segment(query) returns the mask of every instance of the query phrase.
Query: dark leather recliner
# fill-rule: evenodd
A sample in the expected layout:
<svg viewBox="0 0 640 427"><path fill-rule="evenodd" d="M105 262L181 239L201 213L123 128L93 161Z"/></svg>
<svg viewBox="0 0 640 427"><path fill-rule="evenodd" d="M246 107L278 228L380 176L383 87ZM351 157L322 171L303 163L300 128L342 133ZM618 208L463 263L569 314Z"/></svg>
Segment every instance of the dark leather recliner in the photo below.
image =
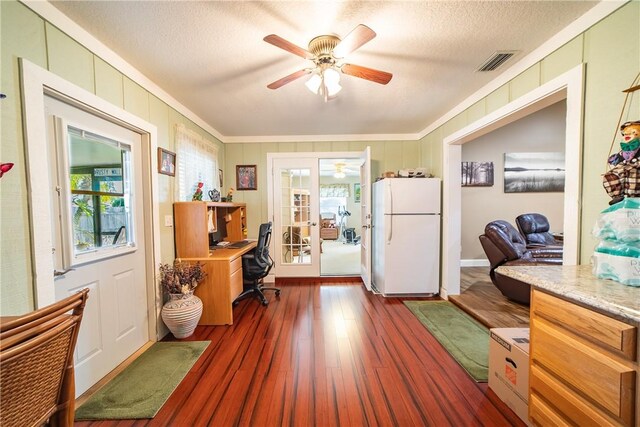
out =
<svg viewBox="0 0 640 427"><path fill-rule="evenodd" d="M511 266L518 265L539 265L562 264L562 247L542 247L534 249L527 248L523 236L508 221L498 220L489 223L485 228L485 233L479 237L482 246L490 262L490 276L493 283L505 297L520 303L529 304L530 300L530 285L515 279L501 275L495 271L498 266L505 265Z"/></svg>
<svg viewBox="0 0 640 427"><path fill-rule="evenodd" d="M545 215L537 213L526 213L516 217L516 226L525 239L526 243L528 247L545 246L562 246L563 242L559 241L549 232L550 228L549 222Z"/></svg>

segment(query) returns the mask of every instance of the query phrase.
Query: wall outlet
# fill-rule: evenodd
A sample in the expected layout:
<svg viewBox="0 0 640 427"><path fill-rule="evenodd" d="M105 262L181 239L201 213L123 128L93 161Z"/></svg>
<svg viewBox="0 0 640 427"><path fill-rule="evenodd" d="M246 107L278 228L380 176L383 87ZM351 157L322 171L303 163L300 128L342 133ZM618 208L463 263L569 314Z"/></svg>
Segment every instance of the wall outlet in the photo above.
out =
<svg viewBox="0 0 640 427"><path fill-rule="evenodd" d="M165 215L164 220L164 225L167 227L173 227L173 217L170 215Z"/></svg>

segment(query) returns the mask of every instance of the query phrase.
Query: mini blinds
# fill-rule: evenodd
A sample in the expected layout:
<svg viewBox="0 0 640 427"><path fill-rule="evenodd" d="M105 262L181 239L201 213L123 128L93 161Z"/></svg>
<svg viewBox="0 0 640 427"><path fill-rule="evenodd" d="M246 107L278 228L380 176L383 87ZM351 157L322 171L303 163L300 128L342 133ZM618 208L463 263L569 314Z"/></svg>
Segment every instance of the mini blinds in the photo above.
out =
<svg viewBox="0 0 640 427"><path fill-rule="evenodd" d="M320 197L350 197L350 184L320 184Z"/></svg>
<svg viewBox="0 0 640 427"><path fill-rule="evenodd" d="M196 189L198 183L201 182L205 185L202 188L205 198L210 190L215 189L220 190L218 174L218 147L212 142L205 139L198 134L188 129L182 124L176 125L176 154L177 159L175 196L177 201L190 201Z"/></svg>

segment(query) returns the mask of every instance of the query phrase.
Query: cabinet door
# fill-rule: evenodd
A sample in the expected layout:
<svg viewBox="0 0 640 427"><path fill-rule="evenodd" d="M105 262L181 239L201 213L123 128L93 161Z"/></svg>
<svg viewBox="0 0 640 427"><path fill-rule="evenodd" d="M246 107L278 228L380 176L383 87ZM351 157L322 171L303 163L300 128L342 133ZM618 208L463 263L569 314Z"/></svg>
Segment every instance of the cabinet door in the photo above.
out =
<svg viewBox="0 0 640 427"><path fill-rule="evenodd" d="M208 255L209 249L209 239L208 230L210 225L208 220L207 205L205 202L176 202L174 205L174 228L176 255L177 258L183 258L204 257Z"/></svg>

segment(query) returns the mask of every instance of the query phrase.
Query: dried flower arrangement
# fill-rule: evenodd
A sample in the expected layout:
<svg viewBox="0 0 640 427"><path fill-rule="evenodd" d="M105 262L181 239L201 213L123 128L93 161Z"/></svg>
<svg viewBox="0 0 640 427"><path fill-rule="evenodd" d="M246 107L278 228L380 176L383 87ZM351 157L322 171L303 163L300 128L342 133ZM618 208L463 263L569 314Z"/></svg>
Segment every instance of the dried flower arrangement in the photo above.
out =
<svg viewBox="0 0 640 427"><path fill-rule="evenodd" d="M160 264L160 282L166 294L187 294L193 291L197 286L206 276L205 272L202 264L198 263L193 264L176 259L172 265L168 264Z"/></svg>

